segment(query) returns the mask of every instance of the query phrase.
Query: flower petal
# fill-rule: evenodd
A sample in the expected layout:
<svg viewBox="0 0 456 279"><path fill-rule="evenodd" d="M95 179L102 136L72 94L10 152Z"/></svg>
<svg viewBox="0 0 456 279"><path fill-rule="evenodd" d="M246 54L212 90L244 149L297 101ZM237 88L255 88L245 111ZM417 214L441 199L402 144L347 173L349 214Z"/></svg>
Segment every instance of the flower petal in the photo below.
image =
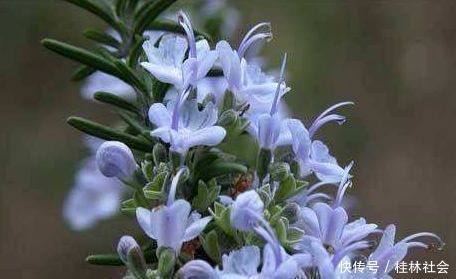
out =
<svg viewBox="0 0 456 279"><path fill-rule="evenodd" d="M185 231L185 234L183 240L184 242L189 241L195 238L203 231L207 224L211 221L213 217L212 216L208 216L195 221L188 226Z"/></svg>
<svg viewBox="0 0 456 279"><path fill-rule="evenodd" d="M187 150L192 147L197 146L214 146L219 144L224 138L226 134L225 129L219 126L211 126L213 127L208 127L198 130L189 133L188 138L184 143L184 145Z"/></svg>
<svg viewBox="0 0 456 279"><path fill-rule="evenodd" d="M166 107L161 103L154 103L149 109L148 113L149 121L153 124L158 127L171 127L171 117L170 113Z"/></svg>
<svg viewBox="0 0 456 279"><path fill-rule="evenodd" d="M140 226L143 230L149 237L153 239L157 239L157 235L154 226L152 226L152 214L150 210L144 208L138 207L136 210L136 214L137 220Z"/></svg>

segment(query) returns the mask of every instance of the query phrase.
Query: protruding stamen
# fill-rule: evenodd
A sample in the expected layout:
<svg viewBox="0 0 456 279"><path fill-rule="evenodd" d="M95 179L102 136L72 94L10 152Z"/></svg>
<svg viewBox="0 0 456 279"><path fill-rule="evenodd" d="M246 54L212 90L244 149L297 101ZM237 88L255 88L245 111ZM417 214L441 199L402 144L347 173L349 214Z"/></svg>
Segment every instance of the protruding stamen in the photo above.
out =
<svg viewBox="0 0 456 279"><path fill-rule="evenodd" d="M267 22L263 22L256 25L252 28L250 30L244 37L240 44L238 51L238 56L243 57L248 48L256 41L264 39L268 40L272 39L271 25ZM267 26L268 30L268 31L255 34L254 33L260 28L265 27L263 26Z"/></svg>
<svg viewBox="0 0 456 279"><path fill-rule="evenodd" d="M315 133L322 125L327 123L331 121L336 121L340 122L345 120L345 117L338 115L331 116L331 115L327 116L329 113L338 108L342 106L350 105L354 105L354 103L352 102L340 102L330 107L321 113L313 122L313 123L309 129L309 134L311 138L312 138ZM324 118L327 117L329 118Z"/></svg>
<svg viewBox="0 0 456 279"><path fill-rule="evenodd" d="M189 18L185 12L181 10L177 13L178 22L183 28L187 36L187 39L189 47L189 56L193 58L197 58L196 47L196 43L194 34L191 22Z"/></svg>
<svg viewBox="0 0 456 279"><path fill-rule="evenodd" d="M326 116L317 121L313 123L309 130L309 136L312 138L317 130L321 127L330 122L336 121L334 122L336 122L340 125L344 123L346 119L346 117L341 115L333 114Z"/></svg>
<svg viewBox="0 0 456 279"><path fill-rule="evenodd" d="M286 63L287 58L287 54L285 52L282 61L280 72L279 79L273 102L272 105L270 113L271 116L275 114L276 113L278 109L278 105L281 97L281 88L282 84L284 81L284 74Z"/></svg>
<svg viewBox="0 0 456 279"><path fill-rule="evenodd" d="M422 233L417 233L409 236L400 241L402 242L406 242L409 246L410 247L421 247L427 249L431 249L433 248L437 250L441 250L445 244L439 236L433 233L429 232L420 232ZM437 243L431 243L427 244L423 242L419 241L411 241L422 237L429 237L434 239L437 240Z"/></svg>
<svg viewBox="0 0 456 279"><path fill-rule="evenodd" d="M341 203L345 193L348 188L352 186L352 184L350 180L349 182L350 175L349 173L354 164L354 161L351 161L347 167L345 167L343 176L339 185L338 194L337 192L336 198L333 204L333 208L335 208L339 207Z"/></svg>
<svg viewBox="0 0 456 279"><path fill-rule="evenodd" d="M179 169L175 176L173 178L171 184L170 190L168 195L167 204L168 207L172 205L174 203L175 199L176 192L178 183L182 174L185 170L185 168L180 168L182 169Z"/></svg>

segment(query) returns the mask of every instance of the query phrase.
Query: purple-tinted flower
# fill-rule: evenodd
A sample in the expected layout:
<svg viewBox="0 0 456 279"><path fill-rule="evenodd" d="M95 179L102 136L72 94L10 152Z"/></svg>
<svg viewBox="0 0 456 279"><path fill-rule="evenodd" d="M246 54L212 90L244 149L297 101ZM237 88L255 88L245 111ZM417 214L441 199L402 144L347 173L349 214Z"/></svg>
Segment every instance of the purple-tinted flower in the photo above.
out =
<svg viewBox="0 0 456 279"><path fill-rule="evenodd" d="M264 209L264 205L259 196L255 191L251 190L243 193L238 196L232 206L230 219L233 227L239 230L246 231L253 231L263 238L267 243L264 249L263 260L263 268L260 274L266 278L295 278L298 274L303 266L307 266L310 260L309 255L300 253L290 256L285 251L277 238L274 231L269 224L264 218L262 214Z"/></svg>
<svg viewBox="0 0 456 279"><path fill-rule="evenodd" d="M345 121L345 117L337 114L330 114L331 111L341 106L354 104L350 102L342 102L330 107L326 110L314 121L309 130L308 131L301 121L294 119L289 120L287 123L292 139L292 146L297 160L300 166L300 175L303 177L308 175L314 172L315 174L321 181L329 183L339 183L341 180L345 172L344 168L340 167L335 158L329 154L329 150L327 146L320 141L317 140L313 141L313 137L316 131L325 124L329 122L336 121L339 123L343 123Z"/></svg>
<svg viewBox="0 0 456 279"><path fill-rule="evenodd" d="M166 107L160 103L156 103L151 106L148 113L150 122L158 127L152 131L151 136L158 137L165 142L170 143L172 151L185 155L190 148L196 146L214 146L218 144L224 139L226 132L224 128L216 125L217 119L217 108L210 101L202 111L199 110L196 101L185 101L185 95L178 103L170 101Z"/></svg>
<svg viewBox="0 0 456 279"><path fill-rule="evenodd" d="M107 177L117 177L123 179L127 179L132 176L137 166L132 151L124 143L117 141L107 141L102 144L97 150L96 157L97 165L101 173Z"/></svg>
<svg viewBox="0 0 456 279"><path fill-rule="evenodd" d="M127 188L116 178L110 178L103 175L98 169L96 165L96 161L94 157L90 157L81 163L81 167L76 174L75 183L64 203L63 214L64 218L74 230L82 230L87 229L95 225L97 221L108 218L118 212L122 198Z"/></svg>
<svg viewBox="0 0 456 279"><path fill-rule="evenodd" d="M342 272L342 265L345 261L349 261L348 255L353 252L360 250L366 249L370 247L369 243L365 241L359 242L347 247L345 250L337 252L333 255L330 254L322 244L316 241L312 241L308 244L311 256L312 255L313 260L313 265L318 268L319 275L321 279L339 279L346 278L352 275Z"/></svg>
<svg viewBox="0 0 456 279"><path fill-rule="evenodd" d="M395 238L396 229L395 225L389 225L383 233L382 239L374 252L370 254L368 260L377 262L378 268L377 273L366 271L366 278L383 278L393 270L398 262L402 261L405 257L407 255L408 249L417 247L426 249L435 248L440 249L444 244L442 240L436 234L427 232L417 233L409 236L396 243ZM434 239L437 243L426 244L426 243L416 239L426 237Z"/></svg>
<svg viewBox="0 0 456 279"><path fill-rule="evenodd" d="M250 104L247 113L247 117L256 116L262 113L267 113L271 108L274 98L277 86L272 77L267 75L255 64L250 64L245 60L244 55L247 49L254 43L262 40L272 38L272 33L268 30L264 32L258 32L259 29L265 27L270 28L270 23L260 23L253 27L245 36L237 50L232 49L228 42L224 41L218 42L216 47L219 57L225 78L227 81L228 89L234 93L238 102ZM284 84L282 91L288 90Z"/></svg>
<svg viewBox="0 0 456 279"><path fill-rule="evenodd" d="M178 254L184 242L189 241L195 238L202 232L205 227L212 219L211 216L202 218L200 214L196 212L191 213L191 205L185 200L181 199L175 200L176 191L180 178L184 171L183 167L177 172L172 181L166 205L160 206L151 210L143 208L137 208L136 212L136 216L139 224L146 234L151 238L156 240L158 247L165 247L172 248Z"/></svg>
<svg viewBox="0 0 456 279"><path fill-rule="evenodd" d="M198 81L204 78L215 62L217 58L217 52L212 50L206 40L195 41L193 30L191 23L187 16L183 11L178 11L178 21L185 31L188 39L186 40L176 35L165 35L161 40L158 47L155 47L153 42L147 41L142 45L148 58L148 62L142 62L141 65L155 77L162 82L172 84L180 91L186 90L189 85L196 86ZM188 45L189 51L189 55L187 59L184 58Z"/></svg>
<svg viewBox="0 0 456 279"><path fill-rule="evenodd" d="M350 168L346 168L344 177L339 186L337 196L331 207L325 203L320 202L315 204L312 208L305 207L301 209L298 226L302 228L306 233L301 243L297 244L295 248L304 251L310 251L309 243L319 242L333 249L337 252L343 251L359 242L375 230L378 226L374 224L367 224L364 217L348 224L348 216L345 209L340 206L346 190L352 184L348 179Z"/></svg>

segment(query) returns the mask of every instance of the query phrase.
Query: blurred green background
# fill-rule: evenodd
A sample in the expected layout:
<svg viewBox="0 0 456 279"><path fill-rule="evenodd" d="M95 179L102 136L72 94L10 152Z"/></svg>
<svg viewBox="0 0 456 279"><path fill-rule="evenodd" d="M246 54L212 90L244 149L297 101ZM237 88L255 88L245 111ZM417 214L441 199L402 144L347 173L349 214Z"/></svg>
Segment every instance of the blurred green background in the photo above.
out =
<svg viewBox="0 0 456 279"><path fill-rule="evenodd" d="M284 51L288 52L288 83L293 89L286 98L296 116L309 123L316 114L337 101L351 100L357 103L356 107L344 111L350 121L341 127L327 127L320 133L343 165L352 159L356 161L354 187L349 192L360 200L354 213L382 226L397 223L399 238L418 231L433 231L442 236L447 243L446 251L434 253L416 251L408 260L444 260L450 264L450 276L441 275L434 278L452 278L455 256L452 250L456 232L456 145L455 117L456 113L456 51L456 1L364 1L240 0L227 2L239 9L242 17L235 41L253 24L259 21L269 21L273 24L274 40L265 46L264 53L273 66L277 66ZM76 114L107 123L114 120L109 108L80 99L79 84L69 82L69 75L76 65L42 48L38 42L45 37L52 37L83 46L91 45L79 32L90 26L103 28L103 24L94 17L71 5L55 0L1 0L0 5L0 84L1 88L0 117L2 129L0 155L3 165L0 169L0 278L120 278L123 270L90 266L83 261L87 254L111 251L121 234L132 233L137 229L134 222L124 217L102 222L96 227L82 233L72 232L63 222L61 212L63 201L73 182L73 175L79 160L88 154L81 144L81 134L64 123L67 116ZM422 274L413 278L432 278Z"/></svg>

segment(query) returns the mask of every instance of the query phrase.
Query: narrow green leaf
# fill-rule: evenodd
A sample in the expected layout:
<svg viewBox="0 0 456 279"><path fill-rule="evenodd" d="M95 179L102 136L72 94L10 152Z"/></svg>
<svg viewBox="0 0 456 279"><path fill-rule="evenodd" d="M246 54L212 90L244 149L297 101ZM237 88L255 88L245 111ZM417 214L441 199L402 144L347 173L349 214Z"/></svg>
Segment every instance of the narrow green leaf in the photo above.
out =
<svg viewBox="0 0 456 279"><path fill-rule="evenodd" d="M79 67L72 73L72 74L70 79L73 81L80 81L86 78L95 72L96 70L90 67L83 65Z"/></svg>
<svg viewBox="0 0 456 279"><path fill-rule="evenodd" d="M229 162L216 162L208 166L201 172L202 174L200 179L207 181L213 178L224 175L234 173L246 173L248 168L240 164Z"/></svg>
<svg viewBox="0 0 456 279"><path fill-rule="evenodd" d="M131 47L130 51L130 55L128 55L126 64L130 67L134 69L137 65L140 57L143 52L143 50L142 46L146 38L139 36L135 36L137 37L134 43Z"/></svg>
<svg viewBox="0 0 456 279"><path fill-rule="evenodd" d="M170 87L170 84L159 82L161 81L155 80L153 84L153 98L154 102L162 102L166 94L166 93Z"/></svg>
<svg viewBox="0 0 456 279"><path fill-rule="evenodd" d="M88 11L97 16L104 21L114 28L118 29L118 23L116 20L114 15L110 11L109 7L105 6L103 8L102 4L105 2L101 1L96 1L98 2L87 0L64 0L82 8Z"/></svg>
<svg viewBox="0 0 456 279"><path fill-rule="evenodd" d="M145 29L164 11L175 2L178 0L158 0L156 1L150 1L145 3L138 11L135 16L136 19L134 29L134 34L142 34Z"/></svg>
<svg viewBox="0 0 456 279"><path fill-rule="evenodd" d="M123 78L123 80L137 88L140 91L145 95L148 96L147 91L148 93L148 89L145 83L140 79L138 77L136 74L130 67L120 60L115 60L113 62L115 66L121 74Z"/></svg>
<svg viewBox="0 0 456 279"><path fill-rule="evenodd" d="M121 42L120 42L109 34L105 33L92 29L86 29L83 33L87 38L92 40L98 43L116 48L118 48L117 49L121 47Z"/></svg>
<svg viewBox="0 0 456 279"><path fill-rule="evenodd" d="M105 58L99 55L86 50L66 43L51 39L43 39L41 42L43 46L61 55L96 69L115 76L122 78L122 76L116 66Z"/></svg>
<svg viewBox="0 0 456 279"><path fill-rule="evenodd" d="M94 99L104 103L112 105L117 107L134 113L137 114L139 113L139 109L137 108L135 104L131 103L131 102L111 93L99 91L94 93Z"/></svg>
<svg viewBox="0 0 456 279"><path fill-rule="evenodd" d="M81 131L96 137L107 140L115 140L123 142L127 145L134 149L146 152L151 152L153 147L152 144L145 141L136 137L120 131L116 129L102 125L98 123L79 117L72 116L67 119L68 124Z"/></svg>
<svg viewBox="0 0 456 279"><path fill-rule="evenodd" d="M120 258L117 254L98 254L94 255L90 255L86 258L86 262L96 265L117 266L123 266L124 264ZM154 251L153 251L149 249L144 251L143 252L144 256L147 263L152 263L156 261L156 257Z"/></svg>
<svg viewBox="0 0 456 279"><path fill-rule="evenodd" d="M97 255L91 255L86 258L86 261L91 264L97 265L112 266L120 266L125 265L117 254L99 254Z"/></svg>

